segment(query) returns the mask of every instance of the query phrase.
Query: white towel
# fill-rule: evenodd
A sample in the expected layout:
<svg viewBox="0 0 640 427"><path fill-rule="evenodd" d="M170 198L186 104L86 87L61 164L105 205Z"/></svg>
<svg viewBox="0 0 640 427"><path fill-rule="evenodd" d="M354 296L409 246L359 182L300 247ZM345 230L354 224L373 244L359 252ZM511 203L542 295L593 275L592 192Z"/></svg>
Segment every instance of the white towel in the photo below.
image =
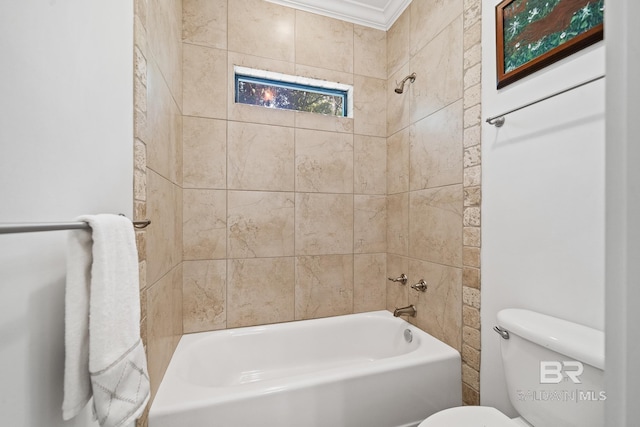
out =
<svg viewBox="0 0 640 427"><path fill-rule="evenodd" d="M150 388L144 350L140 337L140 308L137 253L133 225L126 217L105 214L77 218L88 223L93 231L81 230L73 231L69 241L69 250L67 266L66 320L65 341L66 348L63 413L64 420L72 418L80 412L93 395L94 412L100 425L104 427L122 427L132 425L142 413L149 398Z"/></svg>

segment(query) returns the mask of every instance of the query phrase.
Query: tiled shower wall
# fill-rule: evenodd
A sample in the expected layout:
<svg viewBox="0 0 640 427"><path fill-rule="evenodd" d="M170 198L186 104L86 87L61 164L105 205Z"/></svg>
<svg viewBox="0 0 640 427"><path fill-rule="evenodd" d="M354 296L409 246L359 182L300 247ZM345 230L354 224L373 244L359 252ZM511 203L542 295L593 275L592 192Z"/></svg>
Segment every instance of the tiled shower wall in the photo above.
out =
<svg viewBox="0 0 640 427"><path fill-rule="evenodd" d="M479 404L479 244L480 166L479 154L480 92L480 0L448 1L414 0L387 33L388 94L387 211L387 268L389 275L396 276L405 271L411 284L423 279L429 284L425 293L392 283L387 284L387 309L412 304L416 306L417 316L408 320L462 352L463 400L465 404ZM404 94L398 95L391 90L396 82L412 72L417 74L415 82L407 87Z"/></svg>
<svg viewBox="0 0 640 427"><path fill-rule="evenodd" d="M386 159L387 113L386 32L268 3L262 0L184 0L183 26L184 58L183 76L184 200L183 208L184 304L184 333L345 314L386 308ZM234 104L233 65L346 83L354 85L354 118L342 118Z"/></svg>
<svg viewBox="0 0 640 427"><path fill-rule="evenodd" d="M406 271L411 284L423 279L428 283L428 289L425 293L391 283L388 284L388 308L410 304L416 305L417 315L409 321L460 351L462 336L462 262L463 156L462 152L463 128L463 0L445 2L414 1L388 31L388 82L390 86L412 72L418 73L415 81L402 96L389 91L388 100L388 230L388 271L392 276Z"/></svg>
<svg viewBox="0 0 640 427"><path fill-rule="evenodd" d="M141 333L146 349L153 396L157 389L182 332L182 149L182 55L181 28L182 0L135 0L135 45L134 49L135 67L134 85L135 89L134 191L135 219L140 220L148 218L153 222L147 229L136 233L140 264ZM147 411L137 425L146 426Z"/></svg>
<svg viewBox="0 0 640 427"><path fill-rule="evenodd" d="M463 184L464 194L462 263L463 267L462 283L463 287L463 299L462 358L463 400L465 404L480 405L480 383L479 379L480 363L480 291L481 277L480 273L481 179L481 21L481 0L464 0L464 33L463 37L464 61L464 90L463 105L464 109L463 160Z"/></svg>
<svg viewBox="0 0 640 427"><path fill-rule="evenodd" d="M142 332L147 348L154 393L181 333L350 313L415 304L419 311L413 323L461 350L463 357L463 397L465 404L479 404L479 314L480 96L480 0L415 1L387 33L255 0L136 0L136 104L135 177L136 219L152 218L153 226L138 235L141 263ZM233 64L355 85L355 118L335 118L234 104L232 70ZM408 273L412 284L423 277L430 285L425 295L385 281L386 276ZM394 94L395 83L414 70L418 75L415 84L407 84L403 95Z"/></svg>

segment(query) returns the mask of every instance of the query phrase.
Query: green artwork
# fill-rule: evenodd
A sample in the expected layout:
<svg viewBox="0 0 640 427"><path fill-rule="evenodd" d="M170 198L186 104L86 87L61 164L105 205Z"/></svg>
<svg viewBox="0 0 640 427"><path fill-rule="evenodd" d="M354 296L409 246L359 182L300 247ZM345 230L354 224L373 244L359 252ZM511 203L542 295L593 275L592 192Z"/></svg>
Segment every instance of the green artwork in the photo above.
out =
<svg viewBox="0 0 640 427"><path fill-rule="evenodd" d="M504 25L503 29L504 45L504 74L508 73L558 47L602 23L604 15L604 0L515 0L504 8Z"/></svg>

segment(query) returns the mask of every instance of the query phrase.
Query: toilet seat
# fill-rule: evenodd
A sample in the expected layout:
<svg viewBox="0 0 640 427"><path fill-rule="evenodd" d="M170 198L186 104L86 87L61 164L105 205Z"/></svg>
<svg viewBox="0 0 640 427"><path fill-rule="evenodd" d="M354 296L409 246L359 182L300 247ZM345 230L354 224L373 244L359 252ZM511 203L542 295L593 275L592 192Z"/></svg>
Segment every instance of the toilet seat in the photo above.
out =
<svg viewBox="0 0 640 427"><path fill-rule="evenodd" d="M457 407L444 410L432 415L417 426L420 427L447 427L451 426L460 427L476 427L480 426L495 427L515 427L521 425L508 417L493 407L483 406L464 406L462 407Z"/></svg>

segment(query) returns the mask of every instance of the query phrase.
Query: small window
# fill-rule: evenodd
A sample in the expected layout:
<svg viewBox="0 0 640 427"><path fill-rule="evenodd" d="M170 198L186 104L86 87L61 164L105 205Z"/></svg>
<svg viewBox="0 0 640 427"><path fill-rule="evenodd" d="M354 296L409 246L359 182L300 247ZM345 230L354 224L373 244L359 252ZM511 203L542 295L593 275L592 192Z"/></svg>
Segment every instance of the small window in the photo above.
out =
<svg viewBox="0 0 640 427"><path fill-rule="evenodd" d="M257 70L240 67L235 67L235 102L245 104L279 109L294 110L341 117L350 117L350 95L353 87L342 84Z"/></svg>

